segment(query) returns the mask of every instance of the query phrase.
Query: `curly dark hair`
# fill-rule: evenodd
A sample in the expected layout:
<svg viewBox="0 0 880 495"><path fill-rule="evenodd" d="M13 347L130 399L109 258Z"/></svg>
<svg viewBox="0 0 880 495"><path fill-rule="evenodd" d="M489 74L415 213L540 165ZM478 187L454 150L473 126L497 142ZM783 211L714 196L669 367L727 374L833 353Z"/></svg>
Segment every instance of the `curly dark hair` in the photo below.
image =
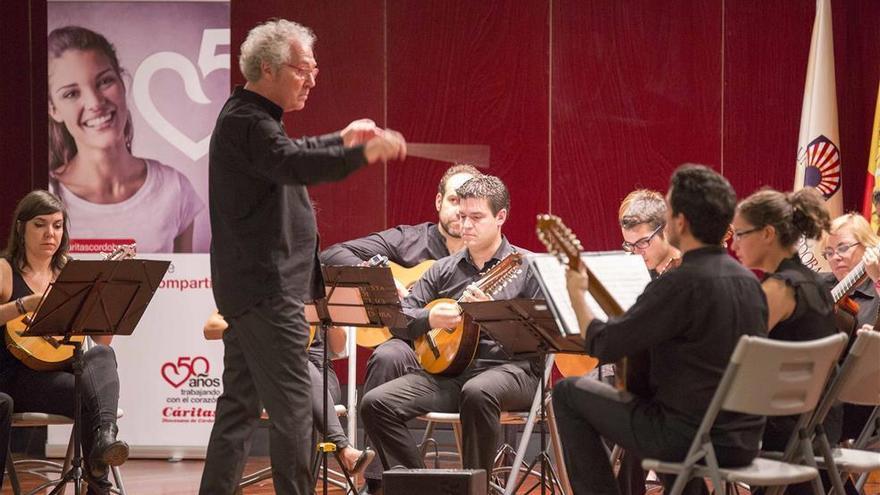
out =
<svg viewBox="0 0 880 495"><path fill-rule="evenodd" d="M689 223L691 232L694 237L705 244L714 245L720 244L733 218L736 205L736 195L728 180L707 166L692 164L684 164L676 169L670 181L669 200L672 216L683 214Z"/></svg>
<svg viewBox="0 0 880 495"><path fill-rule="evenodd" d="M755 227L759 228L769 225L775 228L781 247L793 247L802 236L812 239L820 239L823 232L829 230L831 219L820 194L814 188L806 188L790 193L785 193L767 188L754 193L740 203L737 208L738 213Z"/></svg>
<svg viewBox="0 0 880 495"><path fill-rule="evenodd" d="M456 192L460 199L477 198L485 198L488 202L493 215L497 215L502 209L507 210L508 214L510 210L510 198L508 190L503 182L497 177L489 175L480 175L472 178L467 181L458 188Z"/></svg>

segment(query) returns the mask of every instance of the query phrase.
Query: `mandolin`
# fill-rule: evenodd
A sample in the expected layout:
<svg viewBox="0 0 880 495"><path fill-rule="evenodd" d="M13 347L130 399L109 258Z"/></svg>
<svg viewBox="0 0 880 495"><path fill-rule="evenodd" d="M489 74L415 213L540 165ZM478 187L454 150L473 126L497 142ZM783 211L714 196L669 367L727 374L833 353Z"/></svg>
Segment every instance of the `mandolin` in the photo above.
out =
<svg viewBox="0 0 880 495"><path fill-rule="evenodd" d="M412 287L433 264L435 260L426 260L414 266L409 268L404 267L393 262L386 263L391 269L393 278L403 286L408 289ZM372 327L356 327L356 344L362 347L373 348L388 340L393 336L387 327L376 328Z"/></svg>
<svg viewBox="0 0 880 495"><path fill-rule="evenodd" d="M466 369L475 356L479 341L479 327L473 323L465 312L460 323L453 329L432 329L414 341L414 350L422 368L429 373L454 376ZM521 272L522 254L512 252L487 272L475 285L490 297L502 289ZM430 302L425 309L430 309L439 303L448 303L457 304L460 300L441 298Z"/></svg>
<svg viewBox="0 0 880 495"><path fill-rule="evenodd" d="M41 336L25 337L21 335L28 328L33 312L29 312L6 323L5 339L7 348L11 354L35 371L52 371L64 369L73 357L73 346L63 344L60 338L49 336ZM133 245L120 245L112 252L104 257L104 260L121 260L133 258L135 254L135 249ZM72 336L70 341L84 342L85 336Z"/></svg>

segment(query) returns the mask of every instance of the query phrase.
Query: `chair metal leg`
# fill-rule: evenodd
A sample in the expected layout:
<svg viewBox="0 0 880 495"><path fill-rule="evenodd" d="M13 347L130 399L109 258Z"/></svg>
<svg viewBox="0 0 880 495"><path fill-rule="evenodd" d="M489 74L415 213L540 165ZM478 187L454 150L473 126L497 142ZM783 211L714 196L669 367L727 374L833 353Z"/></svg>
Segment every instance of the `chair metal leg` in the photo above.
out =
<svg viewBox="0 0 880 495"><path fill-rule="evenodd" d="M14 460L12 456L11 450L7 447L7 458L6 467L7 477L11 485L14 495L21 495L21 490L14 463Z"/></svg>

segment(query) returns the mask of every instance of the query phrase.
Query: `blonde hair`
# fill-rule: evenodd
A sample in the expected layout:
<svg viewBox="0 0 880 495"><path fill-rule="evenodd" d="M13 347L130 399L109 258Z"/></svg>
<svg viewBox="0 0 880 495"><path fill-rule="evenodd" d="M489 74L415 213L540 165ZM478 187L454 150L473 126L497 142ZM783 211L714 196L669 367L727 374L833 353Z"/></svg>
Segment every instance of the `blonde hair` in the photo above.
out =
<svg viewBox="0 0 880 495"><path fill-rule="evenodd" d="M869 222L861 215L855 212L850 212L834 219L829 230L830 234L835 235L842 227L850 226L855 239L864 246L869 247L880 245L880 238L872 229Z"/></svg>
<svg viewBox="0 0 880 495"><path fill-rule="evenodd" d="M620 225L623 229L630 229L642 224L649 224L651 228L656 228L665 222L667 207L665 199L659 192L646 189L639 189L629 193L621 203L619 208L618 217Z"/></svg>

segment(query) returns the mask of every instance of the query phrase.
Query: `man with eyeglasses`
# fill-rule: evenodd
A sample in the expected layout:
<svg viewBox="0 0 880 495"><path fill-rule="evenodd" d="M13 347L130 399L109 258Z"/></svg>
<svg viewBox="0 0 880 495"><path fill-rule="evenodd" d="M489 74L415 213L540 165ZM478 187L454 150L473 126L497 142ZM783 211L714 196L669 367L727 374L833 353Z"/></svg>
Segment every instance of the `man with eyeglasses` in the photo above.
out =
<svg viewBox="0 0 880 495"><path fill-rule="evenodd" d="M309 467L314 448L312 441L312 412L307 347L310 331L304 315L304 303L324 296L320 264L316 220L306 186L340 180L368 163L406 158L406 146L403 137L395 131L379 129L371 120L355 120L341 131L321 136L290 140L281 122L284 112L303 110L318 71L312 46L316 38L309 28L283 19L269 21L252 29L242 45L239 66L248 83L235 89L219 115L211 139L209 153L210 220L212 229L211 264L214 297L229 326L223 336L224 348L223 394L219 397L199 493L207 495L234 493L241 476L250 437L259 423L262 403L271 418L270 451L274 492L287 495L312 493L314 484Z"/></svg>
<svg viewBox="0 0 880 495"><path fill-rule="evenodd" d="M643 259L652 277L655 278L665 271L678 265L681 258L680 251L668 243L664 233L666 209L666 202L662 195L655 191L644 189L639 189L628 194L621 203L619 210L619 220L623 240L622 247L627 252L640 255Z"/></svg>

